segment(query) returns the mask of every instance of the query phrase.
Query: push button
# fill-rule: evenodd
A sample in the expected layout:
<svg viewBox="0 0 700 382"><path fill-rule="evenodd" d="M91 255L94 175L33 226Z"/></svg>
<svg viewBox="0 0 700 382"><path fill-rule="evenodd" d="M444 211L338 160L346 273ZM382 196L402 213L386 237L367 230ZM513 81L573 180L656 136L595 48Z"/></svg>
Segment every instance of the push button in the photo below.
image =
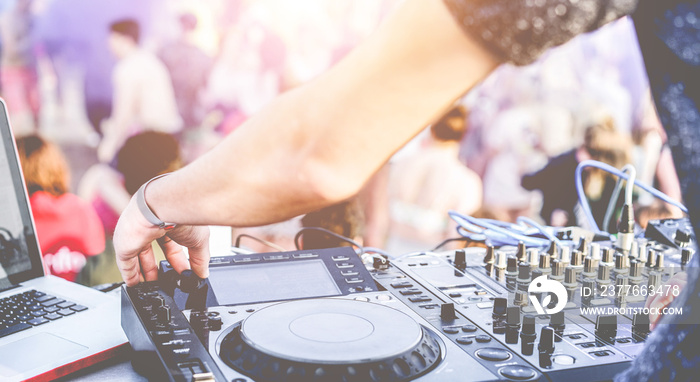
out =
<svg viewBox="0 0 700 382"><path fill-rule="evenodd" d="M355 276L359 275L359 272L351 270L344 270L346 271L341 271L341 275L346 277L351 276Z"/></svg>
<svg viewBox="0 0 700 382"><path fill-rule="evenodd" d="M403 288L410 288L414 286L414 285L407 281L399 281L401 282L390 283L391 287L398 289Z"/></svg>
<svg viewBox="0 0 700 382"><path fill-rule="evenodd" d="M484 348L477 350L476 355L480 358L489 361L494 361L496 362L508 360L512 357L511 353L503 349L495 348ZM478 335L477 340L478 342Z"/></svg>
<svg viewBox="0 0 700 382"><path fill-rule="evenodd" d="M332 256L332 260L337 262L340 261L349 261L350 259L349 257L345 256Z"/></svg>
<svg viewBox="0 0 700 382"><path fill-rule="evenodd" d="M505 366L499 370L500 374L507 378L514 380L528 380L533 378L536 376L536 372L532 369L526 366L513 365L509 366Z"/></svg>
<svg viewBox="0 0 700 382"><path fill-rule="evenodd" d="M417 289L403 289L405 290L401 290L400 293L402 295L414 295L421 294L422 292L421 290Z"/></svg>
<svg viewBox="0 0 700 382"><path fill-rule="evenodd" d="M351 277L353 278L347 278L345 279L346 283L351 284L356 284L364 282L365 281L361 278L355 277Z"/></svg>
<svg viewBox="0 0 700 382"><path fill-rule="evenodd" d="M469 345L473 343L473 336L462 336L458 338L457 338L456 342L463 345Z"/></svg>
<svg viewBox="0 0 700 382"><path fill-rule="evenodd" d="M481 334L483 335L477 335L475 338L478 343L487 343L491 341L492 340L490 336Z"/></svg>
<svg viewBox="0 0 700 382"><path fill-rule="evenodd" d="M410 297L409 300L410 301L414 303L423 302L428 302L433 300L429 297L425 296L417 296L415 297Z"/></svg>
<svg viewBox="0 0 700 382"><path fill-rule="evenodd" d="M336 266L337 268L342 269L354 268L354 264L347 262L339 262L341 263L337 263Z"/></svg>

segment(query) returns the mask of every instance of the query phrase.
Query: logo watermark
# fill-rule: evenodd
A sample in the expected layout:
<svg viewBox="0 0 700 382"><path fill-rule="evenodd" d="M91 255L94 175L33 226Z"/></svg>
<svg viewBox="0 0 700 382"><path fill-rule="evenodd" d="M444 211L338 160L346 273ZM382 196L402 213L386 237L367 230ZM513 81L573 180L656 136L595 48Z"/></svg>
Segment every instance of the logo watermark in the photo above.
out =
<svg viewBox="0 0 700 382"><path fill-rule="evenodd" d="M547 279L547 276L540 276L533 280L528 287L528 292L529 298L535 309L539 315L550 314L555 314L563 310L567 302L567 292L564 286L558 281ZM552 300L552 295L557 299L554 303ZM554 307L550 307L553 303Z"/></svg>

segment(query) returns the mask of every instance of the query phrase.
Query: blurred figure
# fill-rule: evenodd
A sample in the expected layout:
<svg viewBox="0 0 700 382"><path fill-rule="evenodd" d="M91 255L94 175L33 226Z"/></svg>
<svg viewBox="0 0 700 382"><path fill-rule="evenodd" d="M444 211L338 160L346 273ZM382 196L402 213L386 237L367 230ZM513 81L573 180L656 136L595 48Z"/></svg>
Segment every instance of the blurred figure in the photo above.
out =
<svg viewBox="0 0 700 382"><path fill-rule="evenodd" d="M32 129L36 130L38 126L40 103L37 74L37 66L34 49L34 40L33 36L34 22L32 11L32 0L17 0L14 7L3 13L0 17L0 35L2 50L2 57L0 61L0 81L2 85L2 95L6 100L10 114L15 115L30 112L33 124Z"/></svg>
<svg viewBox="0 0 700 382"><path fill-rule="evenodd" d="M104 164L97 164L89 168L81 180L78 191L80 196L91 203L99 215L108 236L111 237L120 214L139 187L151 178L161 174L174 171L182 166L178 142L172 135L165 133L152 131L148 131L129 137L116 155L116 169Z"/></svg>
<svg viewBox="0 0 700 382"><path fill-rule="evenodd" d="M356 241L362 244L362 235L364 228L363 220L364 220L363 212L357 198L352 199L306 214L301 220L303 227L317 227L324 228L340 235ZM331 248L350 245L349 243L322 232L309 230L303 233L302 239L302 249L316 249Z"/></svg>
<svg viewBox="0 0 700 382"><path fill-rule="evenodd" d="M78 276L76 281L85 285L91 286L120 281L120 277L111 243L115 227L121 213L140 186L153 177L165 173L177 170L182 164L178 142L172 135L160 132L146 131L128 138L116 156L116 169L106 164L97 164L88 169L82 178L77 192L84 200L89 201L101 220L108 245L104 255L90 258L83 270ZM165 259L157 248L159 259Z"/></svg>
<svg viewBox="0 0 700 382"><path fill-rule="evenodd" d="M550 160L545 167L535 173L524 176L522 180L522 185L525 189L542 191L543 203L540 215L548 225L557 226L579 225L576 218L574 209L578 201L578 196L575 186L575 170L580 162L591 159L603 162L616 168L620 168L629 163L631 159L631 139L629 134L624 134L618 131L612 118L606 116L601 121L590 126L586 130L583 145ZM592 213L597 222L602 221L616 181L602 170L594 169L588 169L583 174L583 188L590 201Z"/></svg>
<svg viewBox="0 0 700 382"><path fill-rule="evenodd" d="M189 12L180 16L179 21L181 29L181 35L177 40L165 45L160 49L159 56L169 71L172 81L174 94L179 112L183 120L184 128L195 128L202 122L203 112L200 100L200 91L205 87L213 61L204 51L191 42L191 37L197 26L197 17Z"/></svg>
<svg viewBox="0 0 700 382"><path fill-rule="evenodd" d="M470 215L481 207L482 199L482 183L480 177L458 160L459 143L469 128L466 122L467 112L463 106L456 106L430 127L431 135L427 139L423 148L394 164L390 174L389 192L390 228L386 248L393 256L411 251L430 249L455 233L447 212L451 210Z"/></svg>
<svg viewBox="0 0 700 382"><path fill-rule="evenodd" d="M127 19L112 24L110 28L109 44L111 50L118 60L113 73L114 92L112 114L103 124L104 137L98 148L98 157L103 162L110 162L118 149L128 137L144 130L152 130L175 134L182 130L182 120L178 112L171 81L166 67L157 57L139 47L140 30L139 25L135 20Z"/></svg>
<svg viewBox="0 0 700 382"><path fill-rule="evenodd" d="M90 205L75 195L68 192L68 187L70 175L65 158L58 147L36 135L32 135L17 139L18 153L21 163L29 196L39 242L47 272L73 282L86 263L86 258L101 253L105 247L104 230L99 218Z"/></svg>

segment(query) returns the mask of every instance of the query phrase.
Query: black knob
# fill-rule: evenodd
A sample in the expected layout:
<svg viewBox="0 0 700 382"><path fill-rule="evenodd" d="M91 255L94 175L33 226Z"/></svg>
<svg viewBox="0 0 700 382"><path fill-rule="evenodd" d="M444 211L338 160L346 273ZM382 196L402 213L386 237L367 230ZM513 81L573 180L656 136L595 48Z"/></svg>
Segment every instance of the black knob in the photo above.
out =
<svg viewBox="0 0 700 382"><path fill-rule="evenodd" d="M527 315L523 317L523 323L522 330L520 334L521 344L521 353L524 355L532 355L534 350L534 343L536 338L535 327L535 317L531 315Z"/></svg>
<svg viewBox="0 0 700 382"><path fill-rule="evenodd" d="M463 276L463 274L466 270L467 264L466 259L466 255L465 250L462 249L455 251L454 267L455 265L455 269L456 267L455 276Z"/></svg>
<svg viewBox="0 0 700 382"><path fill-rule="evenodd" d="M556 259L552 261L552 276L557 277L562 276L564 273L564 263L557 259Z"/></svg>
<svg viewBox="0 0 700 382"><path fill-rule="evenodd" d="M550 268L550 261L551 257L547 254L543 254L545 253L541 254L540 253L539 262L539 268L542 269L546 269Z"/></svg>
<svg viewBox="0 0 700 382"><path fill-rule="evenodd" d="M554 329L550 327L545 327L541 329L540 340L538 347L539 355L539 361L540 367L545 368L550 368L552 364L551 356L554 351Z"/></svg>
<svg viewBox="0 0 700 382"><path fill-rule="evenodd" d="M606 263L610 263L614 261L614 257L615 251L613 248L608 248L603 252L602 261L602 262Z"/></svg>
<svg viewBox="0 0 700 382"><path fill-rule="evenodd" d="M632 323L633 335L637 336L638 338L642 340L646 338L650 331L650 321L648 315L644 314L640 312L641 313L635 313L633 317Z"/></svg>
<svg viewBox="0 0 700 382"><path fill-rule="evenodd" d="M606 341L609 341L614 338L617 334L617 315L599 315L596 320L595 331L596 336Z"/></svg>
<svg viewBox="0 0 700 382"><path fill-rule="evenodd" d="M627 257L623 254L618 252L615 256L615 269L620 270L626 269L627 267Z"/></svg>
<svg viewBox="0 0 700 382"><path fill-rule="evenodd" d="M663 253L659 253L657 254L656 263L656 268L661 269L663 269L665 265L664 264L664 255Z"/></svg>
<svg viewBox="0 0 700 382"><path fill-rule="evenodd" d="M573 266L582 266L583 262L583 257L584 257L583 253L578 251L574 251L573 255L572 253L571 264Z"/></svg>
<svg viewBox="0 0 700 382"><path fill-rule="evenodd" d="M200 278L191 270L188 269L183 271L180 275L179 287L182 291L186 293L190 293L194 292L200 288L204 284L203 279Z"/></svg>
<svg viewBox="0 0 700 382"><path fill-rule="evenodd" d="M557 245L555 241L551 241L547 252L550 258L554 259L559 257L559 250Z"/></svg>
<svg viewBox="0 0 700 382"><path fill-rule="evenodd" d="M507 311L506 326L506 334L505 339L507 344L516 344L518 341L518 337L520 326L520 308L516 306L514 307L508 307Z"/></svg>
<svg viewBox="0 0 700 382"><path fill-rule="evenodd" d="M497 334L501 334L505 333L505 323L507 312L507 298L495 298L493 308L492 319L493 317L493 332Z"/></svg>
<svg viewBox="0 0 700 382"><path fill-rule="evenodd" d="M209 329L213 331L216 331L221 330L222 326L222 319L219 315L214 317L210 317L208 323Z"/></svg>
<svg viewBox="0 0 700 382"><path fill-rule="evenodd" d="M588 250L589 244L588 240L584 237L581 237L578 245L577 250L585 255L588 255Z"/></svg>
<svg viewBox="0 0 700 382"><path fill-rule="evenodd" d="M680 228L676 231L674 241L679 247L685 247L690 243L691 239L691 235L690 231L687 230L682 228Z"/></svg>
<svg viewBox="0 0 700 382"><path fill-rule="evenodd" d="M519 264L518 271L518 279L521 280L529 281L531 276L531 271L530 264L527 262L522 262Z"/></svg>
<svg viewBox="0 0 700 382"><path fill-rule="evenodd" d="M454 304L452 303L443 303L441 306L441 312L440 317L444 320L453 320L457 318L455 311Z"/></svg>
<svg viewBox="0 0 700 382"><path fill-rule="evenodd" d="M656 262L656 252L654 249L650 248L649 248L647 252L647 260L646 265L647 267L651 267L655 266Z"/></svg>
<svg viewBox="0 0 700 382"><path fill-rule="evenodd" d="M555 342L561 342L562 340L565 327L565 313L566 312L562 311L552 315L551 314L549 326L554 329L555 333Z"/></svg>
<svg viewBox="0 0 700 382"><path fill-rule="evenodd" d="M525 242L520 241L518 244L518 248L517 251L516 256L519 261L523 262L527 261L527 249L524 243Z"/></svg>
<svg viewBox="0 0 700 382"><path fill-rule="evenodd" d="M508 257L507 260L507 267L506 271L510 273L514 273L518 272L518 268L517 259L513 257Z"/></svg>
<svg viewBox="0 0 700 382"><path fill-rule="evenodd" d="M689 262L692 255L692 250L688 248L683 248L681 251L681 264L684 265L685 265Z"/></svg>
<svg viewBox="0 0 700 382"><path fill-rule="evenodd" d="M595 272L594 269L594 262L592 258L593 257L586 257L584 260L584 273L591 273Z"/></svg>

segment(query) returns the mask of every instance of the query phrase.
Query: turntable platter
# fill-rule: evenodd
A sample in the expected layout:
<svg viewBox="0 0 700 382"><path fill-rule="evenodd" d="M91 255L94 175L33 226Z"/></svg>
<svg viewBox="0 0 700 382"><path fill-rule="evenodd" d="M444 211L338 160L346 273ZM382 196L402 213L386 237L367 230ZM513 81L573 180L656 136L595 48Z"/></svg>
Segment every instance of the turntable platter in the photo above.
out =
<svg viewBox="0 0 700 382"><path fill-rule="evenodd" d="M330 299L316 299L287 302L269 306L252 314L235 330L228 334L221 344L220 354L223 360L232 367L260 381L295 381L313 376L314 380L327 381L396 381L409 380L431 369L441 358L441 348L436 336L407 315L399 311L382 305L352 300Z"/></svg>

